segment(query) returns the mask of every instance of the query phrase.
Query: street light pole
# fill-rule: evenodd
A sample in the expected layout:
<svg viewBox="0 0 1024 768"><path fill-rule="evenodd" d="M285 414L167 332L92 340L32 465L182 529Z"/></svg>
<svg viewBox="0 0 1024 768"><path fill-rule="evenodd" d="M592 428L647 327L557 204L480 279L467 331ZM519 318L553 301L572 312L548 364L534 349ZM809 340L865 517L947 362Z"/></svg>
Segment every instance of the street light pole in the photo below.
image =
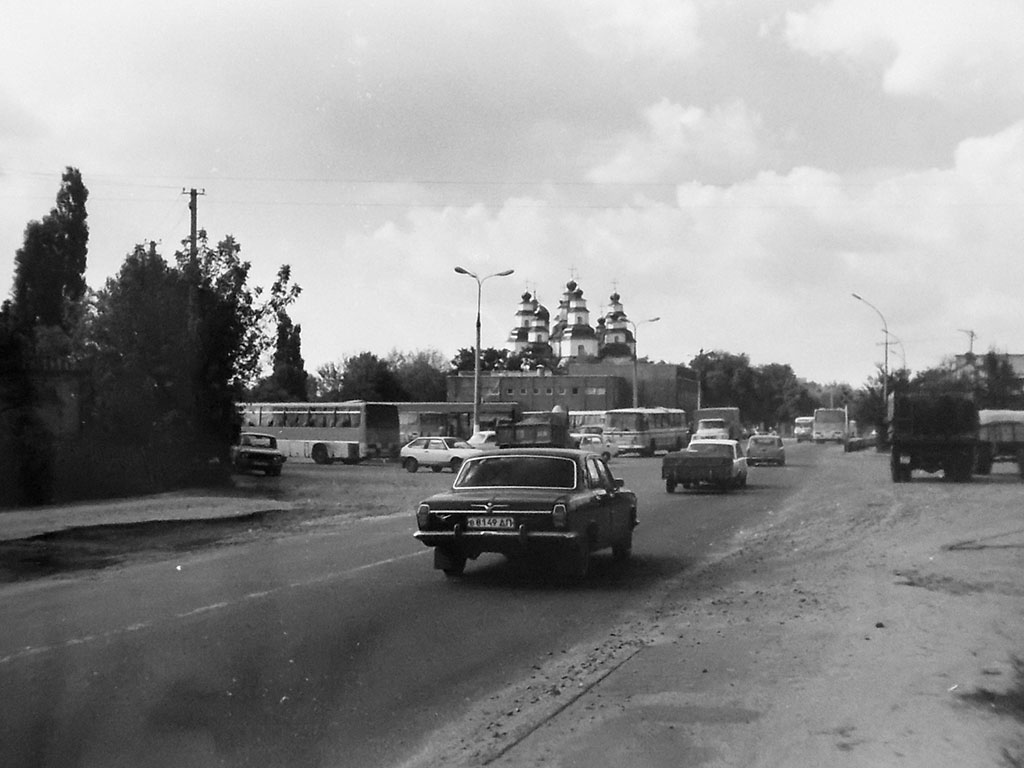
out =
<svg viewBox="0 0 1024 768"><path fill-rule="evenodd" d="M480 430L480 367L481 345L481 310L482 288L483 282L492 277L501 277L510 275L514 272L513 268L481 277L474 273L459 266L455 266L454 271L459 274L467 275L475 279L478 287L477 298L476 326L474 364L474 391L473 414L473 426L475 432Z"/></svg>
<svg viewBox="0 0 1024 768"><path fill-rule="evenodd" d="M634 339L633 381L633 408L639 407L638 386L638 364L637 323L627 320L628 323L632 326ZM640 324L645 323L652 323L660 320L660 316L639 321Z"/></svg>
<svg viewBox="0 0 1024 768"><path fill-rule="evenodd" d="M888 407L887 397L888 393L887 385L888 381L888 362L889 332L885 318L878 308L856 293L852 293L853 298L863 302L875 311L883 322L884 343L885 345L884 353L883 376L883 414Z"/></svg>

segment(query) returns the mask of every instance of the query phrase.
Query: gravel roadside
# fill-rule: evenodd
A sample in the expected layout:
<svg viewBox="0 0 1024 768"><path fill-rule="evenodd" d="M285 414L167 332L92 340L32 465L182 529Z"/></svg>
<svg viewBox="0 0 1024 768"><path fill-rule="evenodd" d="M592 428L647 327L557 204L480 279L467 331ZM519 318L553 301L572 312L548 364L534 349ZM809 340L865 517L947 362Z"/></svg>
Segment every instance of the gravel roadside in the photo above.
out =
<svg viewBox="0 0 1024 768"><path fill-rule="evenodd" d="M886 456L867 451L830 462L762 528L742 533L732 553L687 577L687 590L650 609L650 620L619 628L600 647L581 649L486 703L473 721L453 725L413 765L454 765L666 768L670 766L1024 766L1024 530L1020 483L1015 475L996 475L959 486L928 475L898 486L888 481Z"/></svg>

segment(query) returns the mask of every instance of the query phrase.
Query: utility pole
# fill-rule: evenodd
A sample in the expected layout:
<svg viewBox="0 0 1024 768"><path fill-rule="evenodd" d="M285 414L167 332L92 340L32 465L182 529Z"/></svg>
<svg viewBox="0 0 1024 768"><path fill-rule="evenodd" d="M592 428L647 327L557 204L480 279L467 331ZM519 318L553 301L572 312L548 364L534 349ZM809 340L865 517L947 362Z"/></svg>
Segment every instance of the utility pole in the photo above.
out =
<svg viewBox="0 0 1024 768"><path fill-rule="evenodd" d="M963 333L967 335L969 339L969 350L968 354L973 356L973 344L976 334L973 330L969 329L958 329Z"/></svg>
<svg viewBox="0 0 1024 768"><path fill-rule="evenodd" d="M198 190L194 187L187 191L190 197L189 207L190 211L190 261L194 266L197 259L197 196L201 194L205 196L205 189ZM186 190L183 187L182 194L186 194Z"/></svg>

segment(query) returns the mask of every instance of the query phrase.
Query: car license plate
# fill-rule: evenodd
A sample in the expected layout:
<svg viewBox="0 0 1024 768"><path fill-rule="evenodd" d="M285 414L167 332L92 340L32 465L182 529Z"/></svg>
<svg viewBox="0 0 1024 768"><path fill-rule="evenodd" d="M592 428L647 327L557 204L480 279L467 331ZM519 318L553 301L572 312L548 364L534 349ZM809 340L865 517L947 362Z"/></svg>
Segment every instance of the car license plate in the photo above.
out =
<svg viewBox="0 0 1024 768"><path fill-rule="evenodd" d="M468 528L475 529L505 529L510 530L514 528L514 520L510 517L469 517L467 521Z"/></svg>

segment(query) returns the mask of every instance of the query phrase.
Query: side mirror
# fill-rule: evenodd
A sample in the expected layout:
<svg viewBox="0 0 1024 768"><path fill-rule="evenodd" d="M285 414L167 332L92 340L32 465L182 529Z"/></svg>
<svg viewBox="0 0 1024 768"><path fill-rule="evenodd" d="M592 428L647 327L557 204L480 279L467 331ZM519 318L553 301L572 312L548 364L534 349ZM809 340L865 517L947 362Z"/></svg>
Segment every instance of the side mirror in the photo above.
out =
<svg viewBox="0 0 1024 768"><path fill-rule="evenodd" d="M614 485L616 489L620 489L624 487L624 480L620 478L614 478Z"/></svg>

